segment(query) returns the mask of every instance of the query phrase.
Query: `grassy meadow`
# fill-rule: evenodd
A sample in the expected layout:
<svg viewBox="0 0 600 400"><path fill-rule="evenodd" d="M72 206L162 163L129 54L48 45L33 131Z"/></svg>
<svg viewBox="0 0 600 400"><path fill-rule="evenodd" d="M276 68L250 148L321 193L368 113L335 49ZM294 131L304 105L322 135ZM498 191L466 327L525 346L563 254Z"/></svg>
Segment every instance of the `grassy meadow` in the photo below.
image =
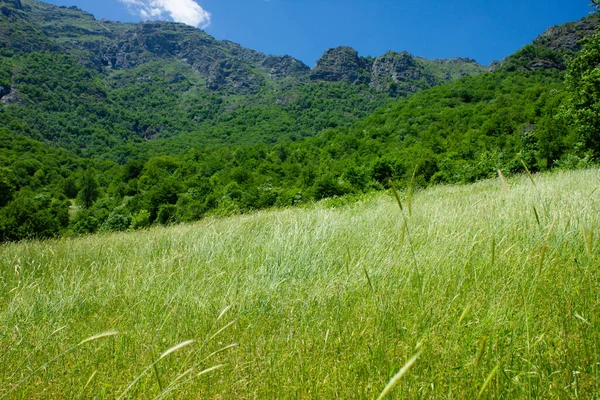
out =
<svg viewBox="0 0 600 400"><path fill-rule="evenodd" d="M461 399L490 398L593 398L600 393L600 193L600 169L486 180L469 186L438 186L411 194L400 193L402 211L391 193L371 195L349 204L333 199L309 207L260 212L227 218L208 218L196 224L42 242L0 245L0 399L83 398L213 398L217 399L270 398L377 398L395 374L402 372L385 398Z"/></svg>

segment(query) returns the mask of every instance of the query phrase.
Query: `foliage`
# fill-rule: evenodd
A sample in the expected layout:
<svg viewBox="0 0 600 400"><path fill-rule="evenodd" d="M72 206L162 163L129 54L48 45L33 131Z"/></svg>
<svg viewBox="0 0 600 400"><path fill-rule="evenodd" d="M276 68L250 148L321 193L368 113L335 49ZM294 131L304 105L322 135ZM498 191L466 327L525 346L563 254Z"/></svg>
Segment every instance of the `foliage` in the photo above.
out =
<svg viewBox="0 0 600 400"><path fill-rule="evenodd" d="M110 213L106 220L102 225L100 229L102 231L122 231L127 230L130 226L132 222L132 218L126 213L124 213L122 209L117 207Z"/></svg>
<svg viewBox="0 0 600 400"><path fill-rule="evenodd" d="M419 188L435 183L471 182L493 176L501 169L506 174L523 171L522 159L532 172L571 164L574 159L586 159L586 145L577 146L578 138L563 110L567 95L560 73L551 71L486 73L422 92L379 108L375 113L352 126L329 129L311 138L272 145L264 144L203 146L169 155L170 146L177 138L148 142L149 149L162 155L131 158L122 165L111 161L120 149L109 150L100 158L82 159L63 151L44 147L40 142L0 130L0 149L5 155L3 168L10 168L15 193L28 188L43 191L54 199L77 197L84 209L78 211L71 222L70 229L75 234L130 227L135 229L178 221L194 221L211 214L228 214L278 206L300 204L329 197L361 193L385 188L392 177L400 187L411 183Z"/></svg>
<svg viewBox="0 0 600 400"><path fill-rule="evenodd" d="M581 52L569 63L567 79L570 95L570 102L569 115L573 120L574 125L583 143L582 147L591 151L595 157L600 157L600 67L600 34L583 40Z"/></svg>
<svg viewBox="0 0 600 400"><path fill-rule="evenodd" d="M52 200L49 196L42 194L36 195L32 192L28 190L23 190L18 193L13 200L0 210L0 241L13 241L27 239L41 239L50 238L58 236L69 223L68 208L68 203L56 200Z"/></svg>
<svg viewBox="0 0 600 400"><path fill-rule="evenodd" d="M81 177L80 190L78 196L78 198L84 208L90 208L99 195L98 187L98 183L96 179L92 170L88 169L84 171Z"/></svg>
<svg viewBox="0 0 600 400"><path fill-rule="evenodd" d="M14 187L11 181L11 177L12 173L8 168L0 168L0 208L6 205L13 198L14 192Z"/></svg>
<svg viewBox="0 0 600 400"><path fill-rule="evenodd" d="M22 33L33 41L11 42L16 51L9 57L0 58L0 86L10 85L15 91L14 101L0 107L0 213L5 217L2 240L145 228L155 224L195 221L210 215L227 215L266 208L305 204L326 198L354 195L387 188L391 177L399 186L425 187L437 183L467 183L497 175L498 168L505 174L524 172L523 161L532 172L587 165L598 150L597 70L598 38L588 39L583 51L570 63L566 87L563 73L552 69L528 70L531 59L563 64L567 54L536 43L521 50L497 71L463 79L398 99L367 85L295 79L276 81L261 78L252 90L210 89L204 77L188 64L150 53L130 54L136 61L122 68L96 67L87 50L62 36L69 32L83 41L102 47L115 39L102 32L130 33L130 25L108 27L73 9L58 10L42 3L32 3L34 11L56 16L54 25L40 20L44 33L53 35L49 42L38 41L29 30ZM74 199L79 207L66 208L72 217L67 225L50 223L31 234L7 232L26 226L23 207L33 209L32 193L51 199L35 206L55 220L54 204L65 204L66 199ZM421 68L428 68L440 83L446 70L454 78L475 73L476 63L444 63L415 59ZM183 26L141 25L140 37L163 43L160 34L179 35ZM14 200L23 196L29 201L19 206ZM17 29L4 24L0 29ZM12 18L26 18L17 12Z"/></svg>
<svg viewBox="0 0 600 400"><path fill-rule="evenodd" d="M132 216L130 227L135 230L149 227L151 223L150 217L150 213L146 210L141 210Z"/></svg>

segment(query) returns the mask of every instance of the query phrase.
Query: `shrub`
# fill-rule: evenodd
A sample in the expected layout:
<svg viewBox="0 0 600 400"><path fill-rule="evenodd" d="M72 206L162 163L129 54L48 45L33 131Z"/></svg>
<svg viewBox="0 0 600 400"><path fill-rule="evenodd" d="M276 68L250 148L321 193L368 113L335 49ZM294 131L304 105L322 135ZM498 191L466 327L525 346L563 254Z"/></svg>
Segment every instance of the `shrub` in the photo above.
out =
<svg viewBox="0 0 600 400"><path fill-rule="evenodd" d="M113 211L108 217L101 227L101 231L122 231L127 230L131 223L131 217L123 212L122 210L118 208Z"/></svg>
<svg viewBox="0 0 600 400"><path fill-rule="evenodd" d="M17 194L13 200L0 210L0 241L16 241L26 239L39 239L57 237L61 230L68 222L68 211L66 203L62 202L53 202L47 195L41 194L36 196L30 191L22 191Z"/></svg>
<svg viewBox="0 0 600 400"><path fill-rule="evenodd" d="M177 220L176 215L177 211L177 207L172 204L164 204L159 207L157 218L157 220L160 224L165 225L176 222Z"/></svg>
<svg viewBox="0 0 600 400"><path fill-rule="evenodd" d="M141 229L149 227L151 223L150 218L151 217L149 211L143 209L138 212L132 216L130 226L131 229Z"/></svg>
<svg viewBox="0 0 600 400"><path fill-rule="evenodd" d="M331 174L320 179L315 183L314 190L314 195L315 199L321 199L329 197L340 196L344 195L352 191L348 184L341 184Z"/></svg>

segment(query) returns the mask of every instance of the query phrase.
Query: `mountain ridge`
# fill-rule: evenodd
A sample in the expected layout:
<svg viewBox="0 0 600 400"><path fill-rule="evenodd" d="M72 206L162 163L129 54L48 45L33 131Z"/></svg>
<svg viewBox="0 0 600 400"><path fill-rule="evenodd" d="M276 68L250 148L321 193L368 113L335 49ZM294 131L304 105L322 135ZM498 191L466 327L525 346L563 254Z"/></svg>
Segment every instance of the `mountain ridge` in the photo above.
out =
<svg viewBox="0 0 600 400"><path fill-rule="evenodd" d="M566 69L567 65L567 58L580 50L580 41L584 38L589 37L598 32L598 26L600 22L600 17L596 14L581 18L579 21L570 22L560 25L553 26L548 28L534 39L533 42L525 46L502 60L494 62L490 65L490 71L501 70L518 70L533 71L541 69L554 69L562 71Z"/></svg>
<svg viewBox="0 0 600 400"><path fill-rule="evenodd" d="M122 23L96 19L93 15L74 7L56 6L34 0L3 0L3 10L20 10L22 19L31 16L29 23L38 27L46 40L51 39L62 49L75 57L86 66L99 70L103 68L122 69L133 68L156 58L172 57L189 64L207 79L206 85L211 90L231 89L235 92L255 93L266 78L276 82L287 79L305 81L309 76L313 79L330 81L322 60L312 69L299 60L289 55L280 56L264 54L241 46L228 40L217 40L202 30L178 23L161 21L149 21L137 23ZM379 69L375 75L357 83L367 83L376 88L383 90L388 88L388 78L400 85L404 81L391 71L383 78ZM341 75L333 81L350 81L355 84L354 74L369 75L364 71L353 71L350 76ZM326 50L321 59L331 53L338 59L339 53L338 48ZM426 68L424 64L417 68L413 63L401 64L406 68L416 70ZM16 43L14 49L30 51L34 48ZM469 69L468 75L484 71L484 66ZM39 49L46 49L51 45L40 39ZM416 86L408 84L404 87L407 93L413 92ZM382 59L389 59L389 53L374 59L373 64ZM360 57L361 64L370 64L370 58ZM447 81L443 76L437 79L436 83ZM338 65L340 60L334 60L334 65ZM259 73L253 73L252 69L258 69Z"/></svg>
<svg viewBox="0 0 600 400"><path fill-rule="evenodd" d="M199 29L178 23L159 21L125 23L100 20L76 7L55 6L35 0L0 0L0 63L0 100L3 105L19 104L28 107L54 97L51 107L43 106L45 112L64 112L65 108L60 102L72 102L70 109L80 108L97 109L99 103L105 110L99 115L111 115L111 108L120 115L103 122L98 121L96 129L113 138L104 141L109 148L140 140L147 141L183 135L190 136L189 147L207 143L251 144L256 142L271 144L311 137L326 129L350 125L386 103L429 88L492 70L509 70L564 69L565 57L578 49L577 40L592 33L599 17L591 17L559 27L551 27L531 44L490 68L481 66L471 58L434 59L430 60L405 52L389 51L379 57L363 57L353 48L344 46L328 49L312 68L292 56L267 55L227 40L218 40ZM36 138L58 147L64 146L75 151L89 151L80 134L86 124L82 121L79 128L66 129L61 125L51 128L62 133L51 132L44 115L27 121ZM77 79L87 79L92 94L73 102L74 96L58 95L56 87L61 85L60 76L54 78L54 83L31 74L54 75L52 63L66 71L77 71ZM245 118L263 116L271 113L270 121L277 120L280 126L268 129L257 124L249 128ZM72 111L67 120L82 119ZM87 71L82 70L65 57L70 57ZM39 56L29 57L38 53L47 60L40 63ZM123 107L129 108L128 112L116 111ZM82 96L85 90L79 90L77 96ZM108 132L122 132L114 136Z"/></svg>

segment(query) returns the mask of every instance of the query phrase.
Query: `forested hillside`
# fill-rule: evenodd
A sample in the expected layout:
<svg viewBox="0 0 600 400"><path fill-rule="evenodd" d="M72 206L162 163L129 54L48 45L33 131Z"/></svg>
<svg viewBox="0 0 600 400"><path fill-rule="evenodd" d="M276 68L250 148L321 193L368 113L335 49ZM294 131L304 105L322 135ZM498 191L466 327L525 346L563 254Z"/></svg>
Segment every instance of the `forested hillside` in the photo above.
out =
<svg viewBox="0 0 600 400"><path fill-rule="evenodd" d="M226 41L218 41L202 31L179 24L160 22L127 24L99 21L78 9L56 7L33 0L0 0L0 241L141 228L151 225L197 220L207 215L305 203L317 199L386 188L391 177L401 185L425 186L433 183L468 182L494 175L499 168L505 173L561 167L572 168L592 162L600 150L594 129L595 74L598 57L597 16L550 29L530 45L492 67L490 72L471 59L427 60L402 52L389 52L378 58L363 58L348 46L328 50L312 69L292 57L268 56ZM581 52L580 40L584 37L592 37Z"/></svg>
<svg viewBox="0 0 600 400"><path fill-rule="evenodd" d="M139 143L188 134L186 149L201 145L277 143L313 136L326 128L348 125L369 114L379 106L396 98L469 75L476 75L486 69L470 59L424 60L405 53L390 52L374 59L361 57L352 48L342 47L328 50L312 69L290 56L268 56L227 41L216 40L201 30L177 23L153 22L126 24L101 21L76 8L57 7L34 0L3 0L0 18L1 86L3 103L7 105L3 122L24 125L18 132L56 147L62 147L84 157L105 155L115 148L135 143L124 156L129 159L140 154ZM161 154L175 151L166 145Z"/></svg>

